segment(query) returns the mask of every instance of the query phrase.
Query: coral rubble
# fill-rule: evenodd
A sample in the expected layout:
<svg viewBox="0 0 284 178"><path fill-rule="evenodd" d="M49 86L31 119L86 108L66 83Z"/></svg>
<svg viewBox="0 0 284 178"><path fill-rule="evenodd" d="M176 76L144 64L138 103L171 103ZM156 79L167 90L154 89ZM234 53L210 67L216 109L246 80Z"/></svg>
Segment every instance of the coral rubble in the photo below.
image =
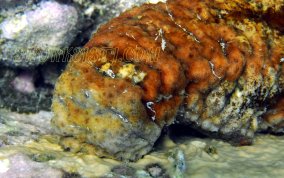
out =
<svg viewBox="0 0 284 178"><path fill-rule="evenodd" d="M110 156L119 159L126 159L135 160L149 151L159 136L162 128L175 122L187 124L211 136L222 138L238 145L251 144L255 133L259 130L259 126L263 123L263 115L283 89L283 72L284 41L283 32L279 26L284 18L282 11L284 4L282 0L268 1L251 1L233 0L226 2L219 0L210 1L188 0L169 0L165 3L147 4L128 10L101 27L89 42L85 46L84 50L75 55L57 82L52 106L55 115L52 121L53 125L62 136L62 144L68 148L78 144L76 151L90 151L102 156ZM283 117L279 117L275 122L267 116L266 124L273 128L283 127ZM274 20L280 16L282 20Z"/></svg>

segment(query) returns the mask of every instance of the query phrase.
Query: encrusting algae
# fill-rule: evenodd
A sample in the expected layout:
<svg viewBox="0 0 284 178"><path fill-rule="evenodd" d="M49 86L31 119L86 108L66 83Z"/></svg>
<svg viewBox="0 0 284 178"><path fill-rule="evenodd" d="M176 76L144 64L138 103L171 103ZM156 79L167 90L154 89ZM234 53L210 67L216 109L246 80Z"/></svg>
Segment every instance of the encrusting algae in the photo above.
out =
<svg viewBox="0 0 284 178"><path fill-rule="evenodd" d="M55 114L52 123L62 138L61 144L66 148L76 147L75 151L85 151L104 156L125 160L137 160L151 150L163 127L178 122L190 125L208 135L227 140L238 145L244 145L252 143L255 132L269 129L274 132L279 133L283 132L283 109L278 109L276 103L284 88L283 60L284 55L283 18L284 1L280 0L269 1L265 0L257 1L232 0L228 1L217 0L211 1L189 0L169 0L165 3L147 4L128 10L101 27L89 42L85 45L84 50L74 56L57 82L52 107Z"/></svg>

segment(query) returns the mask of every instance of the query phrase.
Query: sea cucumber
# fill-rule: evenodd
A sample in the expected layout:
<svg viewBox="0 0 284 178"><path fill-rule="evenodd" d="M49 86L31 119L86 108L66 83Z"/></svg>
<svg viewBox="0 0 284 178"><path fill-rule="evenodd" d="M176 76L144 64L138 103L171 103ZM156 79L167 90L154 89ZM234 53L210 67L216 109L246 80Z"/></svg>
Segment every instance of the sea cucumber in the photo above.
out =
<svg viewBox="0 0 284 178"><path fill-rule="evenodd" d="M62 136L61 145L74 151L85 151L99 155L125 160L136 160L151 150L164 127L177 122L183 123L197 129L210 136L224 139L239 145L252 144L254 133L265 128L280 131L283 126L283 115L274 123L272 115L261 116L274 105L284 88L283 60L284 55L283 18L284 4L282 0L270 1L266 0L256 1L232 0L228 1L220 0L169 0L165 3L150 4L134 7L100 27L98 31L86 45L83 50L74 56L56 84L52 107L54 112L52 123L58 134Z"/></svg>

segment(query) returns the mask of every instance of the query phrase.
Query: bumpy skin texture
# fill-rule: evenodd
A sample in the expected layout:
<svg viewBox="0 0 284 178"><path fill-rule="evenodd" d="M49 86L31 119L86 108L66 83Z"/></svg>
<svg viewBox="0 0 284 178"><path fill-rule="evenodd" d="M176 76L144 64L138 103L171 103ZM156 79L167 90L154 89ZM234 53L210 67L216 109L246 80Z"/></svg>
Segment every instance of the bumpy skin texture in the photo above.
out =
<svg viewBox="0 0 284 178"><path fill-rule="evenodd" d="M136 159L150 151L154 143L160 134L161 128L149 119L145 108L141 101L143 92L141 88L133 85L128 81L121 79L114 79L102 76L95 67L103 63L107 62L107 57L100 48L94 48L83 54L77 54L73 60L69 64L67 68L58 81L56 87L52 106L55 116L52 122L60 131L61 134L68 138L62 140L62 144L67 148L79 151L95 152L96 154L108 156L112 155L119 159ZM80 148L73 148L75 144L81 144ZM73 137L77 139L76 141L67 137ZM91 145L95 145L97 148L91 148Z"/></svg>
<svg viewBox="0 0 284 178"><path fill-rule="evenodd" d="M166 3L146 4L129 10L102 26L89 42L85 45L85 50L73 57L67 68L58 81L53 102L54 117L53 124L62 135L70 138L75 137L82 146L77 146L77 150L83 150L84 144L94 148L95 153L101 156L105 155L117 158L135 160L150 150L163 127L176 121L184 123L196 128L209 135L228 140L239 145L251 143L255 132L259 129L258 125L262 123L262 128L274 128L283 127L283 117L278 117L278 121L274 123L271 115L267 114L265 123L262 116L283 90L284 85L282 60L284 56L284 39L279 24L283 23L282 11L284 6L283 1L249 1L233 0L224 2L220 0L209 1L193 0L170 0ZM66 145L73 146L69 141L61 141ZM282 20L273 19L280 16ZM109 49L115 53L108 53Z"/></svg>

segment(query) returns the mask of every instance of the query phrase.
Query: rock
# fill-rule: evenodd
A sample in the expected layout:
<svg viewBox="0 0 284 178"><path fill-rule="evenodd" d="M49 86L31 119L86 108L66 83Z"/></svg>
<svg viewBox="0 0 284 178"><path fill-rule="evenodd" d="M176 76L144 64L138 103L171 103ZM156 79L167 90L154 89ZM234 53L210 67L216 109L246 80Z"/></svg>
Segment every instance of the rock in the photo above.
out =
<svg viewBox="0 0 284 178"><path fill-rule="evenodd" d="M28 93L26 94L33 93L35 91L34 78L32 73L24 72L23 73L15 77L13 81L11 83L12 87L19 92L24 93Z"/></svg>
<svg viewBox="0 0 284 178"><path fill-rule="evenodd" d="M178 149L174 149L170 151L170 153L169 160L173 162L174 168L174 174L175 174L177 178L183 178L184 176L183 177L185 170L186 172L186 162L185 162L186 160L185 155L183 151L184 150Z"/></svg>
<svg viewBox="0 0 284 178"><path fill-rule="evenodd" d="M0 170L0 177L19 178L37 177L48 178L52 177L53 178L61 178L63 174L62 171L52 168L47 165L43 163L41 163L35 162L29 159L30 158L23 154L16 154L12 156L7 157L9 158L0 159L0 165L1 169Z"/></svg>
<svg viewBox="0 0 284 178"><path fill-rule="evenodd" d="M50 125L50 121L52 114L49 112L42 111L37 114L20 114L13 112L9 112L4 110L0 110L0 144L1 146L14 145L20 145L32 140L36 140L42 135L51 134L52 132Z"/></svg>
<svg viewBox="0 0 284 178"><path fill-rule="evenodd" d="M117 166L113 168L112 168L111 172L119 177L120 176L131 177L135 177L135 172L137 171L133 168L125 165L120 165L118 166Z"/></svg>
<svg viewBox="0 0 284 178"><path fill-rule="evenodd" d="M37 75L41 76L43 82L42 83L49 86L54 87L56 82L62 71L65 66L64 64L60 63L49 62L39 67L38 72L39 70L39 74Z"/></svg>
<svg viewBox="0 0 284 178"><path fill-rule="evenodd" d="M12 128L14 132L14 142L0 146L0 177L6 178L26 177L61 177L65 178L76 177L120 178L124 176L126 178L150 178L157 177L164 178L171 177L176 178L185 177L224 177L222 176L237 178L241 176L253 178L264 177L282 178L284 173L284 164L283 160L284 146L284 136L262 135L258 135L255 140L255 144L251 146L241 147L235 147L221 140L206 138L180 137L170 141L169 137L165 137L156 145L155 149L136 162L121 162L106 158L99 158L93 154L65 152L60 146L58 136L50 135L52 133L50 123L52 113L48 112L42 112L35 114L21 114L0 110L0 139L4 134L8 135L7 131ZM26 138L25 141L18 141L23 134ZM217 156L213 151L211 150L218 150Z"/></svg>
<svg viewBox="0 0 284 178"><path fill-rule="evenodd" d="M282 1L273 2L261 1L260 5L256 3L237 0L225 5L218 1L184 0L180 1L168 0L167 3L147 4L128 10L99 28L97 32L81 51L74 56L59 79L56 85L52 107L55 114L52 124L60 135L68 140L62 142L69 150L74 142L75 151L80 151L79 145L85 145L99 156L109 156L118 159L124 159L135 160L151 150L151 147L158 138L162 128L177 121L198 129L207 135L213 137L221 138L237 145L244 145L253 144L254 134L259 130L259 123L263 122L261 117L265 112L271 101L283 92L284 86L283 80L284 76L281 60L284 54L284 36L264 19L257 21L248 14L255 13L257 17L266 15L270 10L275 11L275 18L278 18L284 5ZM235 6L242 7L250 13L242 13L242 19L235 15L241 13ZM279 125L283 127L282 117ZM181 163L177 169L182 169Z"/></svg>
<svg viewBox="0 0 284 178"><path fill-rule="evenodd" d="M0 9L3 8L9 8L17 6L22 5L29 2L30 1L32 0L20 0L22 1L14 0L2 0L0 5Z"/></svg>
<svg viewBox="0 0 284 178"><path fill-rule="evenodd" d="M27 5L27 7L20 6L20 10L16 9L4 10L0 11L0 13L3 17L0 23L0 61L8 66L17 67L29 67L36 66L57 55L70 45L77 34L80 25L79 14L76 8L71 5L61 4L55 1L43 1L38 4L31 6Z"/></svg>
<svg viewBox="0 0 284 178"><path fill-rule="evenodd" d="M167 175L166 171L161 165L157 164L149 164L151 165L147 165L146 170L152 177L159 178L170 178L169 175Z"/></svg>
<svg viewBox="0 0 284 178"><path fill-rule="evenodd" d="M51 86L44 84L44 81L41 81L41 78L36 78L39 76L36 70L19 70L19 71L9 68L1 66L0 69L0 108L7 108L13 111L24 112L37 112L40 110L50 110L53 90L52 84Z"/></svg>

